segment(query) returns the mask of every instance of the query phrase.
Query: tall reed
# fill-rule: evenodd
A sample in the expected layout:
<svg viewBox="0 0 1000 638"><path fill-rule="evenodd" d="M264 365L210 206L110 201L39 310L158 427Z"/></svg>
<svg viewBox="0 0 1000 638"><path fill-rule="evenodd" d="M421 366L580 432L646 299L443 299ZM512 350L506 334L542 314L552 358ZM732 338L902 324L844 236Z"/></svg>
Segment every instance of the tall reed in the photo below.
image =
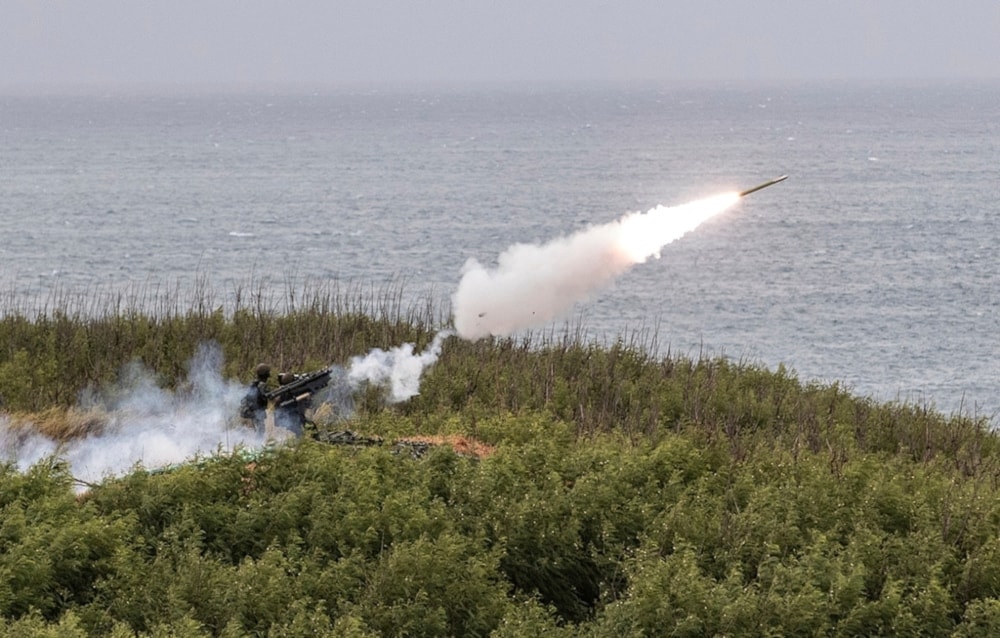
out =
<svg viewBox="0 0 1000 638"><path fill-rule="evenodd" d="M841 385L803 384L784 366L772 371L746 360L658 355L658 332L638 330L601 345L587 339L580 325L564 329L470 342L451 336L437 364L426 373L418 396L393 409L402 414L451 413L470 423L511 414L546 413L573 425L579 437L617 431L633 439L656 439L672 432L693 431L708 441L726 441L738 458L757 445L787 444L794 453L835 448L908 454L918 461L944 455L971 472L996 452L997 442L988 419L975 415L943 415L924 405L879 402L854 395ZM211 340L221 347L226 378L248 380L249 371L262 360L284 370L305 370L348 362L352 356L409 343L420 350L449 322L447 308L428 299L409 300L398 280L382 287L286 278L282 289L261 280L235 285L224 300L203 280L189 297L179 288L153 285L83 297L57 296L30 317L16 304L0 313L0 393L7 411L35 412L74 405L83 390L112 384L126 363L138 361L156 373L168 388L185 378L187 364L200 344ZM383 410L378 393L367 394L358 404L362 412Z"/></svg>

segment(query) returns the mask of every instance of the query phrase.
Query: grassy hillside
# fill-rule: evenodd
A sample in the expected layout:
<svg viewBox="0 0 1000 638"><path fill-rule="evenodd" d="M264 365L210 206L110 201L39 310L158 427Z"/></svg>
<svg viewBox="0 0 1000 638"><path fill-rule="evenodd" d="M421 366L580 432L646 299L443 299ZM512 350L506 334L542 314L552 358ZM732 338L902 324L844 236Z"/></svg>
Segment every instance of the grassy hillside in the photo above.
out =
<svg viewBox="0 0 1000 638"><path fill-rule="evenodd" d="M474 458L440 445L418 458L387 445L351 447L306 440L264 451L239 450L162 472L135 471L78 493L69 467L55 458L22 472L0 465L0 636L458 636L845 635L984 636L1000 634L1000 468L997 437L983 419L942 415L922 406L874 403L835 385L803 384L790 372L719 359L658 358L640 337L598 347L568 333L543 339L466 342L451 337L413 399L390 407L374 387L359 394L349 428L387 441L419 435L460 435L492 446L490 454ZM79 437L97 426L72 407L82 390L114 382L123 365L137 357L171 387L202 342L219 343L228 377L244 378L260 359L285 368L309 369L408 341L426 346L442 323L435 308L404 309L392 293L346 299L320 291L278 311L250 303L225 314L212 304L160 304L156 313L112 304L100 312L7 313L0 320L0 385L6 422L45 429L55 437Z"/></svg>

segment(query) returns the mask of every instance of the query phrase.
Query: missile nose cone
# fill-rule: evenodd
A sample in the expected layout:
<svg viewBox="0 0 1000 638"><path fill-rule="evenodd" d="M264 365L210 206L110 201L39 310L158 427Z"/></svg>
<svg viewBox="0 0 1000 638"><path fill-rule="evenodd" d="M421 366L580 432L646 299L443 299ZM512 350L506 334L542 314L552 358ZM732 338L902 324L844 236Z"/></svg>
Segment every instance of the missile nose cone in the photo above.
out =
<svg viewBox="0 0 1000 638"><path fill-rule="evenodd" d="M751 188L743 191L739 193L739 197L744 197L752 193L780 182L788 178L788 175L786 174Z"/></svg>

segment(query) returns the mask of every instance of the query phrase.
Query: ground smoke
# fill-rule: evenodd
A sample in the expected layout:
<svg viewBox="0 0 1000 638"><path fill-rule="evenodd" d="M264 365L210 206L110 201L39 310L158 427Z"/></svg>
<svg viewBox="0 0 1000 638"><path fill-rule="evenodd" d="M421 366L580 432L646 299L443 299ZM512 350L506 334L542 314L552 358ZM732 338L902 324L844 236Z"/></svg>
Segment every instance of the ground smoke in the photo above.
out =
<svg viewBox="0 0 1000 638"><path fill-rule="evenodd" d="M196 456L231 450L239 446L254 448L265 443L252 429L238 426L233 419L245 390L241 384L223 379L221 375L222 361L221 350L215 345L203 345L188 365L188 377L176 393L157 387L153 373L138 364L132 364L123 369L117 384L98 393L87 393L81 399L81 408L93 410L102 416L103 425L98 433L60 443L38 434L15 437L5 428L0 433L0 456L10 457L22 471L43 459L54 456L67 460L74 477L83 482L95 482L109 475L121 475L138 466L152 469L176 463Z"/></svg>
<svg viewBox="0 0 1000 638"><path fill-rule="evenodd" d="M247 390L247 385L222 378L222 355L219 346L203 345L189 363L187 377L173 393L157 386L155 374L139 364L124 367L117 385L81 396L80 407L101 415L103 426L96 432L59 443L28 428L15 428L0 414L0 461L12 462L22 471L43 460L56 457L66 461L74 478L84 485L98 482L106 477L123 475L137 468L154 469L240 448L254 450L262 447L268 442L237 416L240 402ZM346 369L334 366L330 385L319 393L323 401L334 401L333 411L341 419L350 418L353 407L352 393L367 383L385 388L387 402L402 402L418 393L420 379L424 371L438 359L443 341L451 333L444 331L438 334L425 352L416 354L411 343L386 351L375 349L365 357L355 357Z"/></svg>

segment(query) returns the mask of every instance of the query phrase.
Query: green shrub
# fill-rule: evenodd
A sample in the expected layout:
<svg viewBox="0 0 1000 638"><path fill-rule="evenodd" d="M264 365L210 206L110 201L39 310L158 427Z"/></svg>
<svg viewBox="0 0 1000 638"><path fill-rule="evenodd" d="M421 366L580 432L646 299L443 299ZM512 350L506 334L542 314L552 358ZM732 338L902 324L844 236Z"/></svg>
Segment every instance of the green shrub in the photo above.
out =
<svg viewBox="0 0 1000 638"><path fill-rule="evenodd" d="M1000 624L1000 583L993 569L1000 558L1000 490L997 436L986 420L943 416L925 408L856 398L839 385L800 384L784 367L772 372L742 361L659 358L631 340L600 348L571 335L465 342L451 337L412 401L390 407L376 390L357 397L358 411L344 426L387 442L369 447L334 446L307 440L264 450L239 450L160 470L107 479L82 494L65 464L48 459L25 471L0 464L0 635L134 636L477 635L509 636L698 635L992 635ZM184 373L188 357L209 339L221 345L229 377L242 377L260 360L296 370L345 361L374 347L429 343L441 324L431 308L404 309L398 296L291 296L280 314L258 289L227 314L210 302L187 309L156 296L152 314L115 299L104 313L52 312L29 320L12 312L0 316L0 392L14 411L72 405L82 388L102 388L136 358L169 387ZM467 458L442 445L419 455L391 440L430 434L473 436L496 448L483 458Z"/></svg>

